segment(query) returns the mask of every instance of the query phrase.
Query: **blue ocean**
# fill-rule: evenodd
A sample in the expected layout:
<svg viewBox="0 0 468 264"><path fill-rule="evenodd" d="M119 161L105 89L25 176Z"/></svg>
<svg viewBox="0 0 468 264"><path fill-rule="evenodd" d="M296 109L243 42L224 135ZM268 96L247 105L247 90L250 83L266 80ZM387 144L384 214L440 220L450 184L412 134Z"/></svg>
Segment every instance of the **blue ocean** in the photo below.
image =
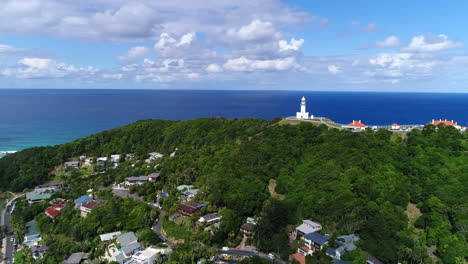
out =
<svg viewBox="0 0 468 264"><path fill-rule="evenodd" d="M184 120L202 117L221 117L236 118L251 117L268 119L291 116L298 112L301 97L305 96L307 100L307 110L316 116L327 117L339 123L348 123L354 120L359 120L368 125L384 125L393 123L406 124L423 124L435 119L445 119L457 121L464 126L468 126L468 94L394 93L348 92L259 91L205 91L165 90L42 90L4 89L0 91L0 151L19 150L35 146L51 145L63 143L101 131L128 124L138 120L149 119L161 119Z"/></svg>

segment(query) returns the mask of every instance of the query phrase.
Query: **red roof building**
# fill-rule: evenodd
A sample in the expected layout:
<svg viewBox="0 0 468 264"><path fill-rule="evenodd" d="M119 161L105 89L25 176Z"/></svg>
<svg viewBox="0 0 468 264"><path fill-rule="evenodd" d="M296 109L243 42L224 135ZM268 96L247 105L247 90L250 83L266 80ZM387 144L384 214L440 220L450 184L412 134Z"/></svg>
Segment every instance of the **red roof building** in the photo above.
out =
<svg viewBox="0 0 468 264"><path fill-rule="evenodd" d="M364 124L360 122L362 121L360 119L359 121L353 120L353 122L348 124L348 126L356 127L359 128L363 128L368 127Z"/></svg>
<svg viewBox="0 0 468 264"><path fill-rule="evenodd" d="M80 215L83 217L87 217L87 216L94 208L103 204L105 202L102 200L92 200L92 201L85 203L83 203L80 207Z"/></svg>
<svg viewBox="0 0 468 264"><path fill-rule="evenodd" d="M463 128L462 126L453 121L443 120L439 119L441 120L432 120L432 122L426 124L431 125L438 126L439 124L443 124L445 126L454 126L454 127L459 129Z"/></svg>
<svg viewBox="0 0 468 264"><path fill-rule="evenodd" d="M296 260L297 261L301 264L306 264L305 256L299 253L295 253L291 255L292 259Z"/></svg>
<svg viewBox="0 0 468 264"><path fill-rule="evenodd" d="M53 205L45 209L45 214L52 218L58 215L63 208L65 208L66 205L64 204L55 204L57 205Z"/></svg>
<svg viewBox="0 0 468 264"><path fill-rule="evenodd" d="M196 214L200 209L203 205L201 203L194 201L187 203L181 203L178 207L178 212L183 215L188 216L192 216Z"/></svg>

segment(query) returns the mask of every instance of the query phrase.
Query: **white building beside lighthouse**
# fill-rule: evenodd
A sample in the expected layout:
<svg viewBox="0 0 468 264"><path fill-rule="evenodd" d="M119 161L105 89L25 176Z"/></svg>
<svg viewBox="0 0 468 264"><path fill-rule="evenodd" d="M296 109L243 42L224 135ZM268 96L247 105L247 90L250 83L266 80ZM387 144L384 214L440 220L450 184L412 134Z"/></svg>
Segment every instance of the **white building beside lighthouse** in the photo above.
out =
<svg viewBox="0 0 468 264"><path fill-rule="evenodd" d="M301 102L301 106L300 110L302 111L296 113L296 118L299 119L309 119L309 112L306 112L306 100L304 96L303 95ZM311 115L310 118L313 118L313 115Z"/></svg>

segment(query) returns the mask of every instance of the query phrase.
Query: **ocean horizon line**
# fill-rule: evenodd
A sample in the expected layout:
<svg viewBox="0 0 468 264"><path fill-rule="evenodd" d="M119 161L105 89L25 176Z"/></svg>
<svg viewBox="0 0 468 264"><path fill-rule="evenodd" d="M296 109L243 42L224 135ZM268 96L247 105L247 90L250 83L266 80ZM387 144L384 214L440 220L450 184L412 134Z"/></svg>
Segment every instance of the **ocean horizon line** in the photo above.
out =
<svg viewBox="0 0 468 264"><path fill-rule="evenodd" d="M312 93L316 92L323 93L368 93L391 94L458 94L468 94L468 92L459 92L451 91L447 92L443 91L389 91L363 90L302 90L264 89L182 89L172 88L168 89L160 88L1 88L0 86L0 90L19 90L26 91L24 90L41 91L39 90L46 91L50 90L52 91L56 90L63 91L78 91L82 90L89 91L162 91L166 92L170 91L179 92L184 91L195 92L199 91L204 92L301 92Z"/></svg>

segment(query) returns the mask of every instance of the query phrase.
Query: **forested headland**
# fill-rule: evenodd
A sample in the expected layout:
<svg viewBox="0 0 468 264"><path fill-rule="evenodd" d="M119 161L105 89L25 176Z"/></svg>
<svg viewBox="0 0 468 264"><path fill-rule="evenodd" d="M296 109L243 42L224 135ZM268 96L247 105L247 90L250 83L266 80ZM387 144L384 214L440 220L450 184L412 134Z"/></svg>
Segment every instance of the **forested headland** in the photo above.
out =
<svg viewBox="0 0 468 264"><path fill-rule="evenodd" d="M287 234L304 219L312 219L322 224L324 232L335 235L355 233L361 238L356 254L368 252L386 263L464 263L468 256L468 134L451 127L427 125L423 130L414 130L403 135L385 130L374 131L368 130L359 133L302 123L295 125L281 125L279 120L204 118L186 121L145 120L126 126L103 132L62 145L27 149L0 159L0 191L23 191L56 178L53 170L65 162L83 155L94 157L133 153L137 160L144 160L149 153L155 151L168 154L178 149L176 157L165 156L159 164L160 180L157 184L137 190L147 197L155 196L162 189L171 189L182 184L191 184L202 190L204 200L216 208L223 208L223 219L219 228L212 237L192 238L192 242L202 238L205 245L222 245L229 240L235 240L231 233L236 233L246 217L257 216L262 217L256 228L253 243L263 252L274 252L286 257L292 253ZM131 168L122 166L98 175L84 178L72 173L64 180L70 186L68 198L73 198L91 188L96 190L129 176L142 175L147 172L146 165ZM45 217L41 224L60 236L70 236L78 247L96 234L87 225L79 227L85 232L75 233L65 225L80 226L65 220L60 227L51 225ZM271 179L275 179L277 184L275 192L283 196L282 200L271 196L268 186ZM128 207L140 205L109 198L115 206L125 205L127 211L118 214L131 214ZM128 224L115 219L110 224L129 225L128 229L146 225L137 221ZM110 204L100 209L103 215L113 215ZM102 226L102 231L111 232L115 226ZM104 220L91 217L88 221L93 224ZM46 205L36 205L38 213ZM60 217L64 218L70 212L66 210ZM142 214L143 219L155 217Z"/></svg>

